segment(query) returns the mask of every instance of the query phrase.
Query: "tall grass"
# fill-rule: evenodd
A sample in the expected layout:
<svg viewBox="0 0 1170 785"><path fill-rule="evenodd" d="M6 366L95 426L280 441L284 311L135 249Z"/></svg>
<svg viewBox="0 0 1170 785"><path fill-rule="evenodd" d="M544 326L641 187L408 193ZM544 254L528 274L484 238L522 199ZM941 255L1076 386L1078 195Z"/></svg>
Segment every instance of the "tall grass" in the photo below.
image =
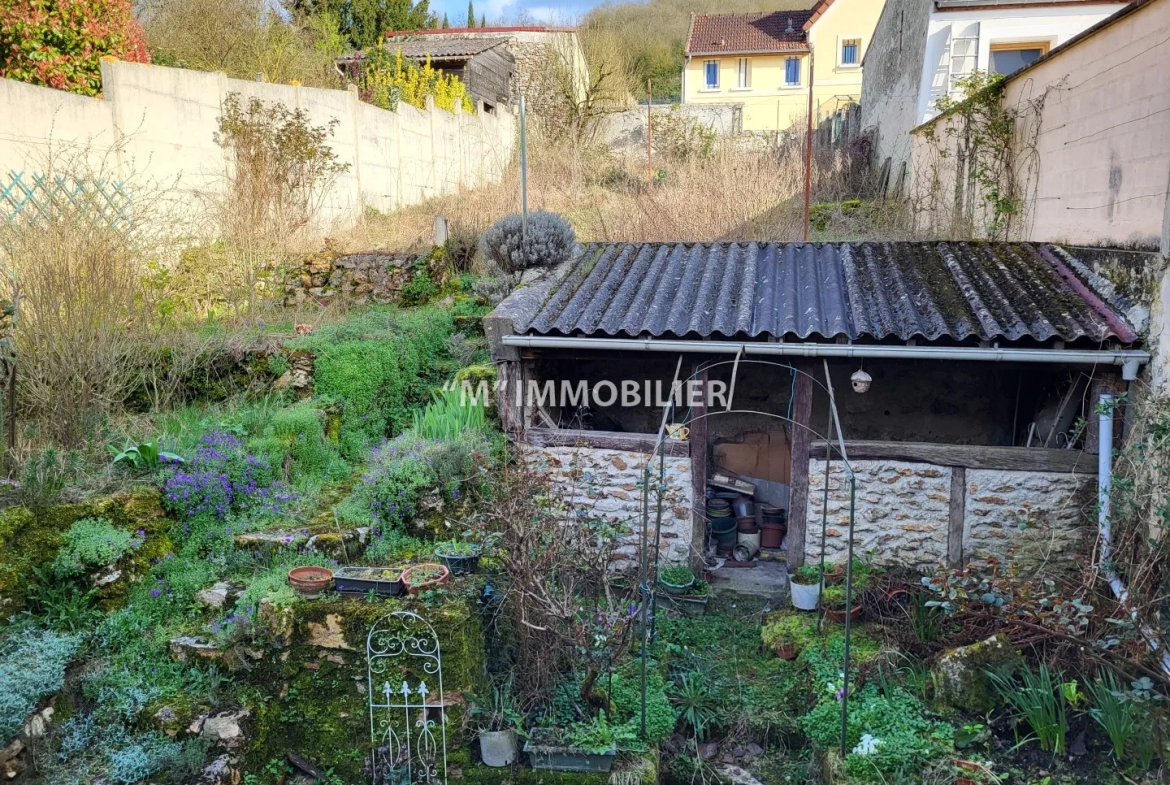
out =
<svg viewBox="0 0 1170 785"><path fill-rule="evenodd" d="M461 390L456 388L435 394L434 400L421 411L415 411L413 417L413 429L420 438L454 440L467 431L482 431L486 426L486 416L482 400L472 397L464 397Z"/></svg>
<svg viewBox="0 0 1170 785"><path fill-rule="evenodd" d="M992 681L1001 699L1017 713L1031 728L1043 750L1059 755L1065 754L1066 725L1066 703L1063 682L1058 674L1054 673L1042 662L1035 673L1025 666L1021 672L1021 684L1011 677L992 672L987 674Z"/></svg>
<svg viewBox="0 0 1170 785"><path fill-rule="evenodd" d="M1140 705L1129 699L1121 690L1111 672L1105 672L1101 680L1088 683L1086 687L1092 699L1093 706L1089 711L1090 716L1105 731L1111 742L1116 758L1122 760L1127 746L1137 730L1144 713Z"/></svg>

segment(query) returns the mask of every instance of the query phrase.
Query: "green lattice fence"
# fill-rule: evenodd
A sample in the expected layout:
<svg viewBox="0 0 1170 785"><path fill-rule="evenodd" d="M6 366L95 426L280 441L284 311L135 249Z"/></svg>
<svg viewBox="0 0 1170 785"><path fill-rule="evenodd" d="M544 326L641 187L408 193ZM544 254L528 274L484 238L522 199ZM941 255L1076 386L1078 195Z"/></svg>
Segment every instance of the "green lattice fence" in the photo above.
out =
<svg viewBox="0 0 1170 785"><path fill-rule="evenodd" d="M98 218L114 228L125 232L130 226L130 196L125 192L123 182L110 180L80 181L67 176L10 171L6 177L0 175L0 221L10 222L19 221L34 224L41 220L50 220L72 212Z"/></svg>

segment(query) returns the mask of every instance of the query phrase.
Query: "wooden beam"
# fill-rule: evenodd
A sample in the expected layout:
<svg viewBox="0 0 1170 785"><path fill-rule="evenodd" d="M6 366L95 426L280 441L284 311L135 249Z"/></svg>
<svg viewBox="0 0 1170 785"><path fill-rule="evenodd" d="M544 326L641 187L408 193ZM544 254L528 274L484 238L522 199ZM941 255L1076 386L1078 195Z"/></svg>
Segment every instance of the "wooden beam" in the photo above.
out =
<svg viewBox="0 0 1170 785"><path fill-rule="evenodd" d="M693 370L695 379L700 382L699 402L692 407L690 421L686 424L690 431L689 437L692 478L692 559L697 567L703 556L707 522L706 515L706 491L708 471L708 426L706 394L708 387L708 371L704 369L700 371L696 362Z"/></svg>
<svg viewBox="0 0 1170 785"><path fill-rule="evenodd" d="M790 505L788 513L787 552L789 569L795 569L804 564L807 521L807 508L809 489L810 432L809 428L811 417L813 387L812 380L806 373L797 372L792 410L791 443L792 447L790 487Z"/></svg>
<svg viewBox="0 0 1170 785"><path fill-rule="evenodd" d="M953 569L961 568L963 561L963 546L966 488L966 469L960 466L956 466L951 468L951 476L947 560L948 566Z"/></svg>
<svg viewBox="0 0 1170 785"><path fill-rule="evenodd" d="M959 445L907 442L865 441L846 441L845 446L850 460L881 459L929 463L941 466L958 466L970 469L979 469L1096 474L1096 456L1086 451L1061 449ZM811 457L823 460L826 451L824 442L816 442L811 447ZM840 458L838 450L833 449L834 460Z"/></svg>
<svg viewBox="0 0 1170 785"><path fill-rule="evenodd" d="M649 454L653 452L657 438L656 434L542 428L532 427L527 429L524 438L525 442L533 446L550 447L582 447L600 449L610 449ZM689 442L672 439L666 439L664 446L665 455L672 457L687 457L691 454Z"/></svg>

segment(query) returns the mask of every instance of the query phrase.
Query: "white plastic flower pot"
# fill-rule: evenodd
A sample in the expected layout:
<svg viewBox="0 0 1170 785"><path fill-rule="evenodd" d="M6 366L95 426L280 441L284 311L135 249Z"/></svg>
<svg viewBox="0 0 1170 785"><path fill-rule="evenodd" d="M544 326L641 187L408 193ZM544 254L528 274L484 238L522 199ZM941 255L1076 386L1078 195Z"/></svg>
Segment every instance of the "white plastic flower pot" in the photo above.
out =
<svg viewBox="0 0 1170 785"><path fill-rule="evenodd" d="M480 733L479 740L482 760L485 765L491 767L504 767L509 766L516 761L518 753L517 737L513 729L504 731L486 732Z"/></svg>
<svg viewBox="0 0 1170 785"><path fill-rule="evenodd" d="M799 610L812 611L816 610L818 606L821 589L821 584L803 585L795 583L790 580L789 583L790 594L793 606Z"/></svg>

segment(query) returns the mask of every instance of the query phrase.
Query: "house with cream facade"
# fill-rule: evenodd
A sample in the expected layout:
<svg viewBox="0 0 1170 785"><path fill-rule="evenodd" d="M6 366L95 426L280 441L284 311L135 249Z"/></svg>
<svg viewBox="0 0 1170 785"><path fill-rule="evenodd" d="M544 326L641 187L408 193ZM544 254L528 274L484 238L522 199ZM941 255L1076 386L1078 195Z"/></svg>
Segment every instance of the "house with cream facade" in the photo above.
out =
<svg viewBox="0 0 1170 785"><path fill-rule="evenodd" d="M682 77L682 103L687 104L743 104L743 130L750 132L781 131L802 123L808 111L810 88L812 93L814 116L821 118L858 101L862 85L862 64L885 0L798 0L787 4L788 8L761 13L693 15L684 51L685 59Z"/></svg>
<svg viewBox="0 0 1170 785"><path fill-rule="evenodd" d="M937 100L944 96L960 98L964 79L979 70L1007 76L1031 64L1122 8L1127 0L887 0L873 35L879 43L867 51L864 61L865 77L861 94L862 127L876 130L875 165L881 168L890 194L908 189L912 129L938 116Z"/></svg>

